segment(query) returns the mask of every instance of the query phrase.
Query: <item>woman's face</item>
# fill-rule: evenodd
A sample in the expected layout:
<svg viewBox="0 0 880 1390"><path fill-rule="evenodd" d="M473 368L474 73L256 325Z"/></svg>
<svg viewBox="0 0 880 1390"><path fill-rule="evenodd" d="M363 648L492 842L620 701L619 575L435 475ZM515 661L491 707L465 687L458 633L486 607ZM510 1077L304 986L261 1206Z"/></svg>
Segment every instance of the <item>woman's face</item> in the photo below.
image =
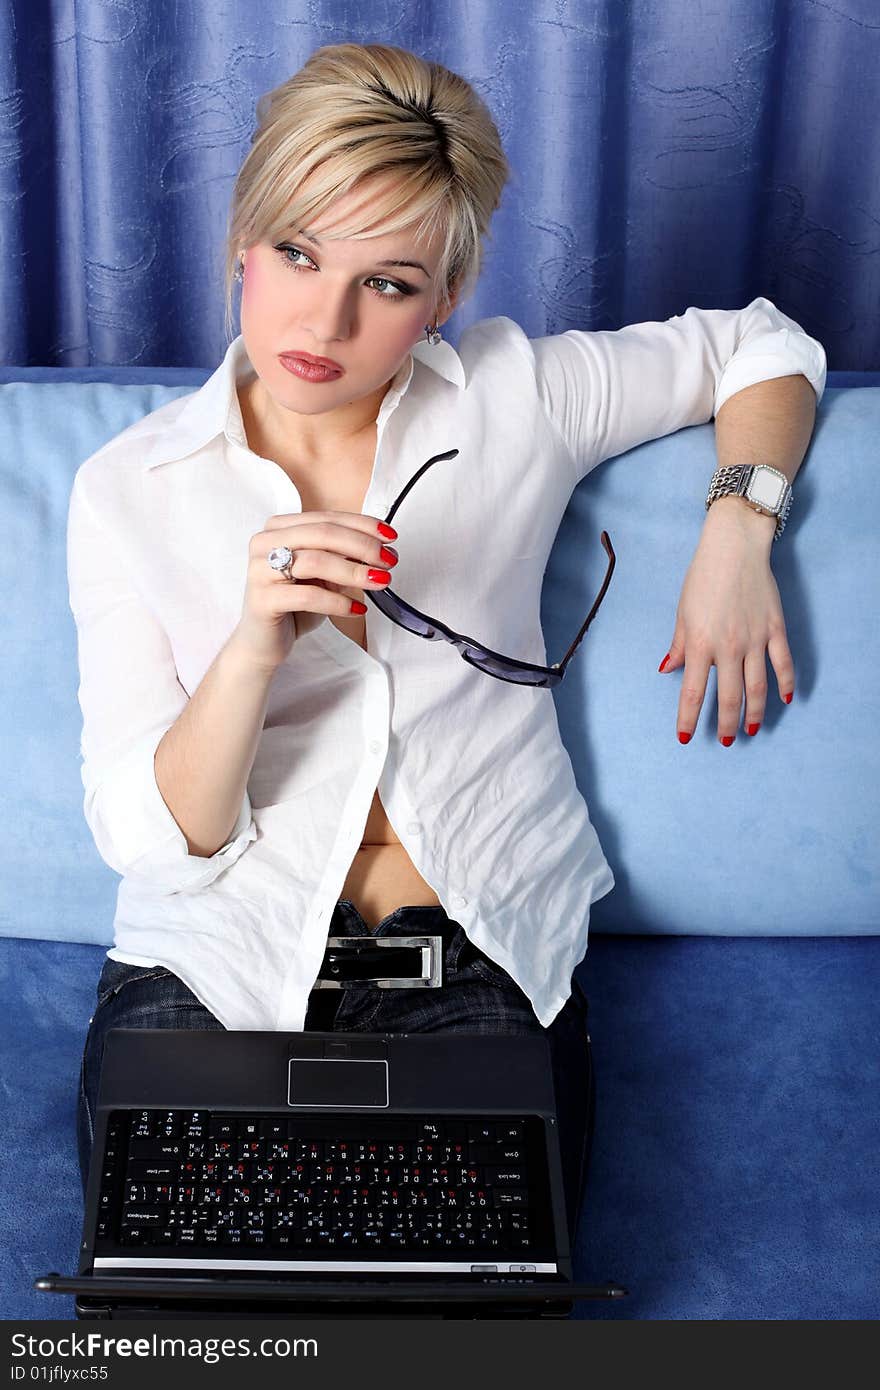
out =
<svg viewBox="0 0 880 1390"><path fill-rule="evenodd" d="M436 263L442 248L438 235L426 242L405 231L363 240L327 240L321 236L352 210L363 206L370 196L363 188L341 198L321 221L276 245L260 242L245 250L241 306L241 331L250 361L276 404L301 414L320 414L372 395L390 381L412 347L424 334L425 326L435 323ZM342 374L316 383L293 374L282 364L281 355L301 352L333 360L343 368ZM380 264L392 260L418 262L423 267ZM437 322L446 322L451 308Z"/></svg>

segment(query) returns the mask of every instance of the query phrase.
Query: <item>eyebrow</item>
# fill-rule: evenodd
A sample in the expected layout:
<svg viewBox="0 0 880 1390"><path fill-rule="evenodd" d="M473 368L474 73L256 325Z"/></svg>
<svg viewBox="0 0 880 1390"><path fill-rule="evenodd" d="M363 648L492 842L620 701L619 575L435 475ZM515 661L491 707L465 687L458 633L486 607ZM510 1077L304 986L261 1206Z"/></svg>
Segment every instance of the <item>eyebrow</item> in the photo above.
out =
<svg viewBox="0 0 880 1390"><path fill-rule="evenodd" d="M421 270L429 278L433 278L421 263L413 261L398 259L390 259L372 262L379 267L409 267ZM306 239L318 248L323 244L316 238L307 233L304 229L300 229L298 234Z"/></svg>

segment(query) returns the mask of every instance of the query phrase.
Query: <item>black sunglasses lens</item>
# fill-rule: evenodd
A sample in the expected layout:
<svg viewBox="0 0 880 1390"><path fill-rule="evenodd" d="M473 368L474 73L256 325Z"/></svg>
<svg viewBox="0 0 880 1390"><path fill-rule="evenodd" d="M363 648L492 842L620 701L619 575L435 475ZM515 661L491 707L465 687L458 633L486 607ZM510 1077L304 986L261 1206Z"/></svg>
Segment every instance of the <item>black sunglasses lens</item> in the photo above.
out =
<svg viewBox="0 0 880 1390"><path fill-rule="evenodd" d="M483 671L500 679L519 684L536 685L543 685L547 679L540 673L527 671L514 663L501 660L478 648L468 646L463 649L463 656L468 662Z"/></svg>
<svg viewBox="0 0 880 1390"><path fill-rule="evenodd" d="M496 675L509 676L511 669L507 662L501 661L478 648L471 646L465 646L462 650L462 654L469 663L480 669Z"/></svg>
<svg viewBox="0 0 880 1390"><path fill-rule="evenodd" d="M414 614L408 613L404 610L400 610L397 615L398 621L410 631L426 638L432 638L437 635L435 628Z"/></svg>
<svg viewBox="0 0 880 1390"><path fill-rule="evenodd" d="M487 652L482 652L478 646L463 646L462 655L468 664L482 671L503 681L514 681L518 685L532 685L531 672L522 670L512 662L506 662L497 656L492 656Z"/></svg>
<svg viewBox="0 0 880 1390"><path fill-rule="evenodd" d="M370 595L385 614L407 630L417 635L427 638L433 637L435 633L434 627L387 592L377 592Z"/></svg>
<svg viewBox="0 0 880 1390"><path fill-rule="evenodd" d="M526 670L512 662L508 663L475 646L463 645L459 648L464 659L477 668L499 679L514 683L542 687L546 687L554 683L544 673ZM370 596L383 613L408 631L423 638L431 639L438 636L436 628L387 591L377 591Z"/></svg>

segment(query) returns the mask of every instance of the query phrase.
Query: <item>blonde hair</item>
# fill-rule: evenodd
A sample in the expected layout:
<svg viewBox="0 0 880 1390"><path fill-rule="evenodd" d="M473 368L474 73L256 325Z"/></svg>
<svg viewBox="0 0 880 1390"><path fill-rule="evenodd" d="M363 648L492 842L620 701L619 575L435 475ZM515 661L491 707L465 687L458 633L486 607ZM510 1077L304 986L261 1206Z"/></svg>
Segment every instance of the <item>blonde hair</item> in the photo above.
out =
<svg viewBox="0 0 880 1390"><path fill-rule="evenodd" d="M275 242L318 219L333 203L367 179L385 173L396 174L383 196L368 201L361 215L336 228L331 239L389 234L414 225L418 237L431 238L440 227L445 238L437 270L437 312L445 312L456 289L459 299L476 284L482 265L482 243L510 172L497 129L488 108L465 79L404 49L380 44L342 43L318 48L294 76L259 98L253 144L237 176L232 193L225 250L226 333L231 342L234 274L240 252L259 241ZM309 180L309 196L299 190Z"/></svg>

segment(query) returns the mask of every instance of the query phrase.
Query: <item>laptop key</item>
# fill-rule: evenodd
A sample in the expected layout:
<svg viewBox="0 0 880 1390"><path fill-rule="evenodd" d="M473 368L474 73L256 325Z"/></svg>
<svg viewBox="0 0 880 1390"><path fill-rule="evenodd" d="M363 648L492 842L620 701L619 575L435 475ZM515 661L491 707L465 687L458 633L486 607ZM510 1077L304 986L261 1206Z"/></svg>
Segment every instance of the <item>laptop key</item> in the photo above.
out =
<svg viewBox="0 0 880 1390"><path fill-rule="evenodd" d="M324 1156L324 1141L305 1141L298 1138L290 1141L290 1156L295 1163L311 1163L323 1161Z"/></svg>
<svg viewBox="0 0 880 1390"><path fill-rule="evenodd" d="M495 1168L487 1166L485 1170L485 1178L488 1185L523 1186L526 1181L525 1174L522 1168Z"/></svg>
<svg viewBox="0 0 880 1390"><path fill-rule="evenodd" d="M301 1222L301 1213L294 1209L281 1211L277 1210L271 1213L271 1227L274 1232L291 1232L299 1229Z"/></svg>
<svg viewBox="0 0 880 1390"><path fill-rule="evenodd" d="M210 1116L208 1123L208 1138L222 1140L232 1140L237 1138L238 1124L238 1118L215 1114Z"/></svg>
<svg viewBox="0 0 880 1390"><path fill-rule="evenodd" d="M522 1121L507 1121L503 1122L499 1122L496 1127L496 1138L499 1140L511 1140L522 1141L524 1138L524 1125Z"/></svg>
<svg viewBox="0 0 880 1390"><path fill-rule="evenodd" d="M485 1161L518 1164L525 1162L525 1148L512 1140L511 1142L498 1144L496 1152L489 1155Z"/></svg>
<svg viewBox="0 0 880 1390"><path fill-rule="evenodd" d="M122 1218L124 1225L132 1228L136 1226L140 1228L164 1225L167 1219L167 1208L160 1206L148 1206L136 1204L124 1207Z"/></svg>
<svg viewBox="0 0 880 1390"><path fill-rule="evenodd" d="M176 1242L178 1233L175 1229L171 1243L166 1237L166 1232L164 1228L149 1228L133 1227L129 1228L123 1226L121 1229L120 1244L124 1246L133 1246L138 1249L148 1247L155 1248Z"/></svg>
<svg viewBox="0 0 880 1390"><path fill-rule="evenodd" d="M143 1244L143 1228L139 1227L128 1227L124 1225L120 1227L119 1236L119 1245L133 1245L135 1246Z"/></svg>
<svg viewBox="0 0 880 1390"><path fill-rule="evenodd" d="M166 1161L156 1161L130 1160L126 1170L126 1182L139 1183L166 1183L177 1177L179 1164ZM110 1176L114 1175L112 1170Z"/></svg>
<svg viewBox="0 0 880 1390"><path fill-rule="evenodd" d="M129 1143L129 1159L150 1161L157 1160L172 1160L181 1161L188 1156L185 1145L179 1140L169 1139L146 1139L132 1138Z"/></svg>
<svg viewBox="0 0 880 1390"><path fill-rule="evenodd" d="M497 1165L501 1163L521 1163L525 1161L525 1151L523 1147L511 1141L506 1143L479 1144L475 1143L470 1145L468 1153L468 1160L470 1164L489 1165Z"/></svg>
<svg viewBox="0 0 880 1390"><path fill-rule="evenodd" d="M170 1204L172 1197L171 1184L144 1183L132 1183L127 1181L125 1185L123 1199L125 1203L152 1206Z"/></svg>
<svg viewBox="0 0 880 1390"><path fill-rule="evenodd" d="M479 1143L489 1143L495 1140L496 1134L496 1125L493 1123L486 1123L470 1121L467 1124L467 1139Z"/></svg>
<svg viewBox="0 0 880 1390"><path fill-rule="evenodd" d="M253 1161L262 1161L265 1157L265 1141L258 1138L238 1139L234 1145L232 1155L233 1159L244 1162Z"/></svg>

